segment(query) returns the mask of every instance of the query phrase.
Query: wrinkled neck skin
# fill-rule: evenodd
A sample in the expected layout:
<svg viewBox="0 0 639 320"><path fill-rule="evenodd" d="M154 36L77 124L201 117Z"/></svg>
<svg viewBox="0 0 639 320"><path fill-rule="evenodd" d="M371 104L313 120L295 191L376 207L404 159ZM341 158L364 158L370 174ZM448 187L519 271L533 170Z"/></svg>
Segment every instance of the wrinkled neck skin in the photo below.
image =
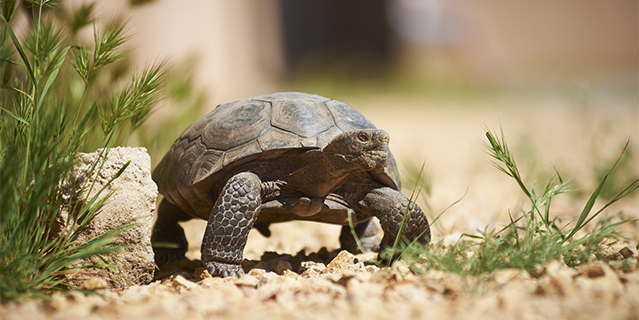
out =
<svg viewBox="0 0 639 320"><path fill-rule="evenodd" d="M319 150L311 150L302 155L301 163L307 163L288 175L286 179L287 183L287 187L301 192L312 197L324 197L342 185L348 178L351 173L363 169L354 162L348 160L348 156L344 156L339 154L331 154L323 152Z"/></svg>

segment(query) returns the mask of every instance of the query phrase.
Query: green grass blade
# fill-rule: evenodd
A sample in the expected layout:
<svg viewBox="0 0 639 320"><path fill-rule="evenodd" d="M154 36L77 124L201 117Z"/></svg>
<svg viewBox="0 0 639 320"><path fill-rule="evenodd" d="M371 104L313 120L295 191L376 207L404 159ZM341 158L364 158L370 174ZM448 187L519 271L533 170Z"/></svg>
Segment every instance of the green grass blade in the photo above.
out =
<svg viewBox="0 0 639 320"><path fill-rule="evenodd" d="M31 125L30 122L16 114L4 108L1 108L2 110L8 114L13 118L20 122L21 122L26 125L30 126Z"/></svg>
<svg viewBox="0 0 639 320"><path fill-rule="evenodd" d="M532 199L533 196L522 180L513 156L511 155L505 140L503 131L501 135L501 141L495 138L493 134L489 130L485 134L489 142L488 149L489 147L490 155L503 164L505 168L496 163L492 164L500 170L516 180L521 189L528 198Z"/></svg>
<svg viewBox="0 0 639 320"><path fill-rule="evenodd" d="M16 4L17 0L2 0L4 1L0 1L2 13L1 15L5 16L7 20L11 20L12 17L15 11Z"/></svg>
<svg viewBox="0 0 639 320"><path fill-rule="evenodd" d="M8 22L3 15L0 15L0 18L10 36L15 47L21 57L28 72L28 74L31 80L33 85L36 86L37 82L34 73L33 69L30 64L25 52Z"/></svg>
<svg viewBox="0 0 639 320"><path fill-rule="evenodd" d="M564 238L564 242L571 238L580 230L585 226L585 222L589 215L597 199L601 193L609 176L620 161L624 154L629 144L629 140L625 145L622 151L617 159L610 169L606 173L596 188L589 198L584 207L576 222L575 226L568 235ZM597 216L602 210L598 210L588 221Z"/></svg>
<svg viewBox="0 0 639 320"><path fill-rule="evenodd" d="M348 209L347 212L347 218L349 225L350 230L352 235L356 242L356 244L358 248L362 253L366 252L357 234L356 233L355 227L352 219L353 211L354 210Z"/></svg>
<svg viewBox="0 0 639 320"><path fill-rule="evenodd" d="M631 193L638 189L639 189L639 179L637 179L632 182L624 189L612 199L609 201L600 209L587 220L582 225L586 225L591 221L599 214L604 210L614 203L620 200Z"/></svg>
<svg viewBox="0 0 639 320"><path fill-rule="evenodd" d="M6 85L2 84L4 85L0 85L1 88L11 90L18 93L23 95L30 99L31 101L32 97L32 96L22 90L18 89L18 88ZM3 109L4 111L4 108Z"/></svg>
<svg viewBox="0 0 639 320"><path fill-rule="evenodd" d="M441 217L444 213L445 213L450 209L459 203L465 198L468 193L469 189L467 188L466 187L465 193L458 199L454 201L437 215L430 223L431 228Z"/></svg>
<svg viewBox="0 0 639 320"><path fill-rule="evenodd" d="M46 96L51 86L52 86L56 79L70 47L65 47L60 54L56 56L57 59L52 63L54 63L52 71L49 76L44 86L36 107L36 112L39 111Z"/></svg>
<svg viewBox="0 0 639 320"><path fill-rule="evenodd" d="M515 221L509 211L510 226L509 224L509 226L511 229L511 235L513 236L515 243L515 245L519 246L520 242L516 221L519 221L520 218L516 220Z"/></svg>

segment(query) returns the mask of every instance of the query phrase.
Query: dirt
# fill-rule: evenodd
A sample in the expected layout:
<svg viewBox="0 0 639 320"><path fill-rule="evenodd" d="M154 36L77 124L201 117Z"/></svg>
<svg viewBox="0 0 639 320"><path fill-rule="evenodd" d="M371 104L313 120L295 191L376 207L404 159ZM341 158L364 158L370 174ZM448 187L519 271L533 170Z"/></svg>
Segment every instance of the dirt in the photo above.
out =
<svg viewBox="0 0 639 320"><path fill-rule="evenodd" d="M619 259L611 263L595 262L573 269L558 261L541 268L535 275L516 269L501 270L483 277L465 278L436 270L414 275L402 261L384 269L368 263L375 255L353 255L337 250L339 230L336 226L296 222L273 226L270 239L251 232L243 266L250 271L240 279L211 278L197 263L150 284L117 291L104 289L100 281L85 284L86 288L97 291L100 295L86 295L79 293L56 293L47 301L32 301L0 305L0 318L5 319L195 319L223 318L240 319L268 318L287 319L467 319L639 319L638 222L630 223L619 229L624 241L612 244L608 253ZM515 182L492 167L482 145L484 129L503 130L526 182L543 184L556 167L566 179L575 179L576 196L561 196L553 200L553 212L570 224L596 184L594 168L615 160L626 140L630 139L630 150L639 150L639 116L635 101L615 102L615 108L586 108L566 99L549 99L524 102L506 99L471 103L442 103L405 100L398 104L397 99L390 98L347 101L354 106L368 106L362 112L391 135L391 147L402 168L424 163L430 181L430 192L419 199L431 219L457 201L433 226L433 241L455 241L463 233L477 234L478 229L507 224L509 211L515 215L528 207ZM185 224L190 244L188 257L197 261L204 221L193 221ZM612 216L622 211L626 218L639 218L639 195L634 195L610 207L607 213ZM637 176L636 154L631 153L632 162L623 172L632 177ZM611 179L611 186L622 186Z"/></svg>

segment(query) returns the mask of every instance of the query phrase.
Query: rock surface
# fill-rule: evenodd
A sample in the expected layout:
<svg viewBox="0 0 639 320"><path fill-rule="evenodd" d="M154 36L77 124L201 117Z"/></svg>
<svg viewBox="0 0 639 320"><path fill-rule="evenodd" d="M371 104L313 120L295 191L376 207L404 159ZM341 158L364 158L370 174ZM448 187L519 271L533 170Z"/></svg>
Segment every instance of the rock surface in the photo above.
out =
<svg viewBox="0 0 639 320"><path fill-rule="evenodd" d="M78 240L83 242L114 229L133 224L133 227L118 236L113 245L127 245L123 253L115 253L104 256L106 262L115 266L116 270L112 271L106 268L84 268L67 275L68 280L73 284L89 290L104 288L124 288L133 284L147 284L152 281L155 267L153 253L150 241L157 194L157 188L151 177L151 160L145 148L116 147L109 150L106 161L100 161L102 149L92 153L79 155L76 167L76 186L79 182L83 187L75 190L67 184L65 197L68 202L56 219L58 232L68 232L80 217L76 214L69 216L69 209L79 202L87 202L102 189L101 197L112 194L100 208L95 216L79 233ZM99 257L93 257L75 262L72 267L105 263ZM114 179L117 174L129 161L130 163L120 176ZM92 175L91 167L97 163Z"/></svg>

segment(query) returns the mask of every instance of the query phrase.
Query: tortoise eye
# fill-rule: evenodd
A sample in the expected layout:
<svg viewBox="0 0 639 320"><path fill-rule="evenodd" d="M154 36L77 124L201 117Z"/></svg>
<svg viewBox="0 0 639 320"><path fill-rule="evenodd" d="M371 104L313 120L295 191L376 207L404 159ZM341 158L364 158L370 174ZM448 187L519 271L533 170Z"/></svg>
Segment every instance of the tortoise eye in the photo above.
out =
<svg viewBox="0 0 639 320"><path fill-rule="evenodd" d="M368 142L370 139L370 135L368 133L364 132L361 132L357 134L357 138L362 142Z"/></svg>

